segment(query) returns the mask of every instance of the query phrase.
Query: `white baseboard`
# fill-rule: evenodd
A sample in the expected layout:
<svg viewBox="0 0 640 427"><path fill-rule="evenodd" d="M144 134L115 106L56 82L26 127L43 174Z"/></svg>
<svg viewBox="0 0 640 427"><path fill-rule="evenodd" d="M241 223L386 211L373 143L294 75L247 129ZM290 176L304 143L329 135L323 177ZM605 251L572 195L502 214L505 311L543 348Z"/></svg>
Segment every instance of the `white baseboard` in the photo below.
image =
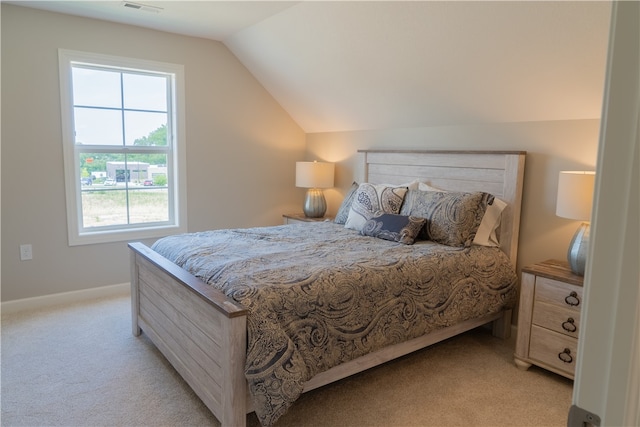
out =
<svg viewBox="0 0 640 427"><path fill-rule="evenodd" d="M67 292L3 302L0 305L0 310L3 314L19 312L19 311L43 308L71 303L112 296L124 296L130 294L130 283L123 283L76 291Z"/></svg>

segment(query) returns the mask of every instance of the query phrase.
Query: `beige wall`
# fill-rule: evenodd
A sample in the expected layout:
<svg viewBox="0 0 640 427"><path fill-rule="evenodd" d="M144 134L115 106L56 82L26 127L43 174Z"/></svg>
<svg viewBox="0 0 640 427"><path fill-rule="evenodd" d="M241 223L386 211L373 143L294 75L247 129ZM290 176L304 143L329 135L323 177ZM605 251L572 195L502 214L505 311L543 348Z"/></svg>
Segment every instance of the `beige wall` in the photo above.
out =
<svg viewBox="0 0 640 427"><path fill-rule="evenodd" d="M2 301L128 282L128 255L125 243L69 247L67 241L58 78L57 49L62 48L185 64L186 93L189 230L279 224L283 212L299 211L304 190L294 188L294 162L303 158L336 161L336 189L326 190L330 213L336 213L342 194L352 181L356 149L374 148L477 149L522 150L528 151L519 253L519 266L550 258L564 259L568 243L579 223L555 217L555 200L558 171L569 169L595 169L599 127L599 119L512 123L475 126L458 126L305 134L222 43L3 4L2 11ZM20 262L18 247L25 243L33 244L34 260Z"/></svg>
<svg viewBox="0 0 640 427"><path fill-rule="evenodd" d="M599 119L513 123L475 126L459 126L330 133L307 134L307 147L310 157L339 162L336 167L336 189L327 190L328 211L335 213L341 201L341 197L352 181L356 149L373 148L508 150L527 151L519 247L518 267L551 258L566 259L566 251L572 236L581 223L557 217L555 211L558 172L562 170L595 170L599 132Z"/></svg>
<svg viewBox="0 0 640 427"><path fill-rule="evenodd" d="M305 134L290 117L228 50L224 45L218 42L2 4L1 20L2 62L2 202L2 301L38 296L129 282L128 253L125 242L69 247L67 241L57 54L60 48L184 64L186 80L188 224L190 231L241 226L270 225L281 223L281 213L298 210L304 193L294 186L295 161L305 157ZM33 261L19 261L19 244L33 244Z"/></svg>

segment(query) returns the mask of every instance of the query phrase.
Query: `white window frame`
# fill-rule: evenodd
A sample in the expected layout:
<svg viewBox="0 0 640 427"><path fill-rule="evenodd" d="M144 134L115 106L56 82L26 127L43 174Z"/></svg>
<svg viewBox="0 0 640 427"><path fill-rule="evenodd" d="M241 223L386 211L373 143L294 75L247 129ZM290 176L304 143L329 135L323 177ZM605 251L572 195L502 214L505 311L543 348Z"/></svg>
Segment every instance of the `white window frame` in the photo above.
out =
<svg viewBox="0 0 640 427"><path fill-rule="evenodd" d="M186 151L184 86L184 65L174 64L62 49L58 49L61 99L61 111L68 238L69 246L155 238L187 231ZM77 63L111 67L123 70L140 70L170 74L173 78L170 112L172 124L169 143L173 149L169 157L171 164L166 165L174 171L169 174L169 222L161 224L145 223L119 227L115 226L103 229L82 228L81 193L79 158L76 151L73 109L72 65Z"/></svg>

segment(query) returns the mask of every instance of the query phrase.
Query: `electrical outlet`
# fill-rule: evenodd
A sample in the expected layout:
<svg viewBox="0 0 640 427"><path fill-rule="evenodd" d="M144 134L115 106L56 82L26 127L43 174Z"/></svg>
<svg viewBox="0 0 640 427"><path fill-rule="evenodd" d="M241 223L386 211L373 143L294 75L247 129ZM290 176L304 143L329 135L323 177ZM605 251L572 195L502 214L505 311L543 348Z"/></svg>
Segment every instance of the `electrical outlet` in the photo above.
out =
<svg viewBox="0 0 640 427"><path fill-rule="evenodd" d="M21 261L30 260L33 258L32 249L32 245L30 244L23 244L25 245L20 245L20 257Z"/></svg>

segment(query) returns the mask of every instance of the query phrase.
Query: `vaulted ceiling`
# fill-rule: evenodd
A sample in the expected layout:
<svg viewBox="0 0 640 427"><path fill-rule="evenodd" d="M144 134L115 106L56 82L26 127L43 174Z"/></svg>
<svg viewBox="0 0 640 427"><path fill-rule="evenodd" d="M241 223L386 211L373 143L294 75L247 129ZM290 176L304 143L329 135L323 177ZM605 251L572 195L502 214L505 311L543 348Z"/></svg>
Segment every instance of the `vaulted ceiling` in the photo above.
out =
<svg viewBox="0 0 640 427"><path fill-rule="evenodd" d="M526 121L586 119L599 118L601 113L611 2L523 1L519 2L499 1L307 1L297 2L255 1L135 1L40 1L11 3L221 41L233 52L306 132L320 132Z"/></svg>

